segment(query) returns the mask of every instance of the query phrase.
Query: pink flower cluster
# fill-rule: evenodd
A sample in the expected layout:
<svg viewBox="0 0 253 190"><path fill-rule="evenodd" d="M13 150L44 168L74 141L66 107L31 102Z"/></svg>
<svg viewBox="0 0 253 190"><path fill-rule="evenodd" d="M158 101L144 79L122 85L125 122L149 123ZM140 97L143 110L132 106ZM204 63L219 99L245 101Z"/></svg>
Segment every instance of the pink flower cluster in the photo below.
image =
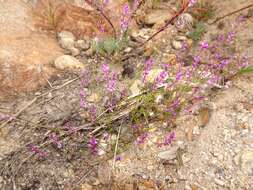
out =
<svg viewBox="0 0 253 190"><path fill-rule="evenodd" d="M60 141L60 140L56 134L54 133L50 133L48 136L52 143L53 144L58 148L60 148L58 149L62 148L63 145L62 144Z"/></svg>
<svg viewBox="0 0 253 190"><path fill-rule="evenodd" d="M142 79L143 83L146 83L146 79L148 75L151 70L154 63L154 60L151 58L150 58L145 61L144 70L142 75Z"/></svg>
<svg viewBox="0 0 253 190"><path fill-rule="evenodd" d="M13 120L15 117L8 115L0 113L0 121L3 120Z"/></svg>
<svg viewBox="0 0 253 190"><path fill-rule="evenodd" d="M28 150L33 153L37 155L38 155L39 159L45 159L48 155L48 153L40 149L39 148L39 147L32 144L28 145Z"/></svg>
<svg viewBox="0 0 253 190"><path fill-rule="evenodd" d="M130 8L128 3L125 3L123 6L121 17L120 22L121 33L123 33L127 31L131 17L131 13Z"/></svg>
<svg viewBox="0 0 253 190"><path fill-rule="evenodd" d="M143 144L147 139L149 135L146 131L145 133L144 133L137 138L135 142L137 144Z"/></svg>
<svg viewBox="0 0 253 190"><path fill-rule="evenodd" d="M98 149L98 142L96 138L92 136L93 137L90 137L88 145L89 148L91 153L94 154L96 154L98 150L97 147Z"/></svg>
<svg viewBox="0 0 253 190"><path fill-rule="evenodd" d="M117 83L117 78L118 80L117 74L113 71L111 71L108 64L103 64L101 69L103 74L103 80L106 81L106 88L109 93L113 93L116 89Z"/></svg>

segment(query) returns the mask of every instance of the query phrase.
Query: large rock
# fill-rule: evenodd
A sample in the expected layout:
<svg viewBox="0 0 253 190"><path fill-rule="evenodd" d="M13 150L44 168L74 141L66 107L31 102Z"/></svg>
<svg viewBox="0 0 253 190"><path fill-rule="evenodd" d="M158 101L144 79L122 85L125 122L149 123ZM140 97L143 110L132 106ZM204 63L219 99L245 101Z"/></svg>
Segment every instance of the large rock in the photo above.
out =
<svg viewBox="0 0 253 190"><path fill-rule="evenodd" d="M61 70L68 69L72 70L73 69L82 69L86 66L84 64L74 57L67 55L63 55L59 57L55 60L54 65L56 68Z"/></svg>
<svg viewBox="0 0 253 190"><path fill-rule="evenodd" d="M57 57L62 54L61 49L58 44L55 36L41 32L42 31L37 32L34 18L31 14L31 7L26 5L23 1L17 0L5 0L0 2L0 55L0 100L2 99L7 100L7 96L10 100L16 94L20 95L20 93L36 89L40 86L46 84L50 77L54 74L55 70L49 64Z"/></svg>

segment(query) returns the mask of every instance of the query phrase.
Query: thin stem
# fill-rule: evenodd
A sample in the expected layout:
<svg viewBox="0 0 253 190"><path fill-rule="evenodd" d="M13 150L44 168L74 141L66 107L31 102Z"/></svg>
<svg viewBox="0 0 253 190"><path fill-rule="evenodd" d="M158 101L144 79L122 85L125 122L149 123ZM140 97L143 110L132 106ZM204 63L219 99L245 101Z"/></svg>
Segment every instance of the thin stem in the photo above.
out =
<svg viewBox="0 0 253 190"><path fill-rule="evenodd" d="M184 4L180 11L175 15L168 21L166 23L163 27L156 32L144 42L140 45L142 46L144 45L151 40L156 36L163 31L172 23L183 13L187 10L189 4L189 0L186 4Z"/></svg>
<svg viewBox="0 0 253 190"><path fill-rule="evenodd" d="M210 24L210 25L214 24L223 19L227 17L242 11L250 8L253 7L253 4L251 4L249 5L244 7L229 13L217 18L218 19L216 19L211 23Z"/></svg>
<svg viewBox="0 0 253 190"><path fill-rule="evenodd" d="M111 27L113 31L114 35L115 38L116 36L116 30L113 24L109 18L103 11L100 7L95 4L97 3L93 3L89 0L85 0L85 2L86 2L91 6L95 7L98 12L100 12L100 13L105 19L109 24Z"/></svg>

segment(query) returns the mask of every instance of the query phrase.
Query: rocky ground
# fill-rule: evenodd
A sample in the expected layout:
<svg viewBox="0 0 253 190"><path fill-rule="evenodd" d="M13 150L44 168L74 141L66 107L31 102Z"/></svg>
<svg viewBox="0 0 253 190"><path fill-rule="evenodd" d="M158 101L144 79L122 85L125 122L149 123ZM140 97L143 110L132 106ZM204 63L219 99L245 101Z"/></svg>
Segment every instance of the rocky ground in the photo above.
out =
<svg viewBox="0 0 253 190"><path fill-rule="evenodd" d="M55 35L36 29L36 21L32 15L32 6L34 2L17 0L2 0L0 4L0 75L0 112L10 114L18 118L10 123L1 122L0 145L0 188L5 189L80 189L84 190L99 189L122 189L129 190L176 189L181 190L214 189L249 190L253 189L253 75L249 74L237 77L228 83L226 87L211 92L206 102L195 115L187 116L183 115L176 119L174 130L177 138L171 145L164 147L157 147L156 142L163 138L164 130L156 127L164 124L158 122L150 123L149 127L152 132L145 142L140 145L130 144L120 155L120 161L114 162L111 154L106 158L95 158L87 152L87 146L80 143L82 136L78 136L61 151L54 147L48 147L49 156L44 161L32 157L27 153L26 144L37 140L47 138L42 136L53 128L62 127L67 120L78 126L83 126L84 113L79 110L79 70L89 67L94 70L99 67L99 62L92 56L86 39L77 39L71 32L62 32L58 35L57 42ZM173 59L182 39L192 46L192 41L186 38L183 32L179 32L174 25L157 37L154 48L157 52L157 60ZM153 11L144 18L144 22L148 25L154 24L153 28L143 29L136 32L137 38L145 39L168 18L167 12L159 11ZM250 57L253 50L253 16L245 21L239 33L239 46L241 50L246 50ZM241 0L235 1L227 0L221 1L212 1L217 9L214 19L229 12L249 4L251 0ZM204 38L210 39L212 35L224 30L228 30L238 14L223 20L224 27L220 29L217 24L208 25ZM131 72L130 77L121 79L122 83L131 85L130 90L134 93L138 92L138 80L131 79ZM89 102L98 102L103 98L99 88L89 92ZM136 63L135 71L143 60L143 55L128 60ZM120 139L129 136L127 129L123 127ZM122 65L112 65L116 69L122 72ZM148 46L143 54L149 55L150 51ZM81 1L72 1L78 5ZM248 14L246 11L239 14Z"/></svg>

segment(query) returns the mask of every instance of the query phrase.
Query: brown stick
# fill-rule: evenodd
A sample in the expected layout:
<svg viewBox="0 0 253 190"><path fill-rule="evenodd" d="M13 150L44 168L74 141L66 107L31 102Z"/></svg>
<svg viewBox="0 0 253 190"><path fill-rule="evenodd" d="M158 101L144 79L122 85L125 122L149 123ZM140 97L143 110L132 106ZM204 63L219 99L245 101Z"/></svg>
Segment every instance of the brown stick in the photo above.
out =
<svg viewBox="0 0 253 190"><path fill-rule="evenodd" d="M224 15L220 17L219 17L212 22L211 21L210 25L214 24L223 19L227 17L242 11L250 8L253 7L253 4L251 4L249 5L244 7L229 13Z"/></svg>
<svg viewBox="0 0 253 190"><path fill-rule="evenodd" d="M87 2L90 6L95 7L98 12L100 12L100 13L105 19L109 24L111 27L113 31L114 35L115 38L117 34L116 31L116 30L113 24L109 18L103 11L100 7L95 4L97 3L93 3L89 0L85 0L85 2Z"/></svg>
<svg viewBox="0 0 253 190"><path fill-rule="evenodd" d="M145 45L147 42L151 40L157 35L163 31L172 23L183 13L187 10L189 4L189 0L185 5L183 5L182 9L168 21L166 23L163 27L156 32L144 42L139 46L141 46Z"/></svg>

